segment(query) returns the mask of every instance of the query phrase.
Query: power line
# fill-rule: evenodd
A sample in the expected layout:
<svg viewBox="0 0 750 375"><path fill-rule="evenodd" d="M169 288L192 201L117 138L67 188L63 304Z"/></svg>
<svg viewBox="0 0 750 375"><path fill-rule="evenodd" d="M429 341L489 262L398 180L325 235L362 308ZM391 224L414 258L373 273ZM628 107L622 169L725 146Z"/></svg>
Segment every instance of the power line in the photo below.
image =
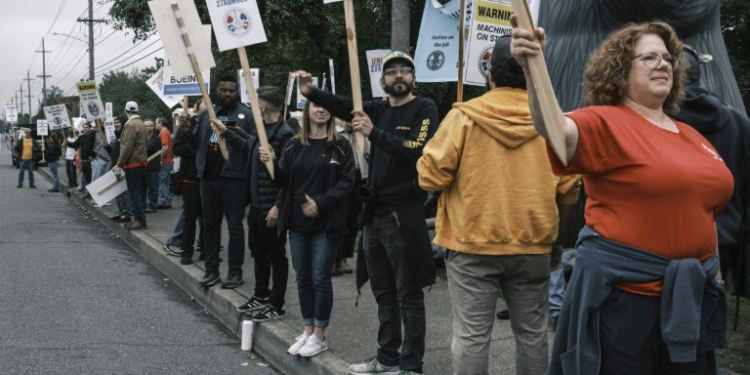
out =
<svg viewBox="0 0 750 375"><path fill-rule="evenodd" d="M142 57L142 58L125 65L117 68L110 69L110 72L114 71L118 71L139 62L144 59L163 49L163 46L155 50ZM100 76L104 74L104 72L97 74L97 76Z"/></svg>
<svg viewBox="0 0 750 375"><path fill-rule="evenodd" d="M113 65L112 62L116 62L124 55L130 52L136 47L145 42L145 40L143 40L132 46L130 50L128 50L106 62L99 65L98 70L106 69L106 66L111 65ZM132 58L132 56L141 52L147 48L160 41L160 39L158 39L152 43L129 57L125 58L125 60Z"/></svg>

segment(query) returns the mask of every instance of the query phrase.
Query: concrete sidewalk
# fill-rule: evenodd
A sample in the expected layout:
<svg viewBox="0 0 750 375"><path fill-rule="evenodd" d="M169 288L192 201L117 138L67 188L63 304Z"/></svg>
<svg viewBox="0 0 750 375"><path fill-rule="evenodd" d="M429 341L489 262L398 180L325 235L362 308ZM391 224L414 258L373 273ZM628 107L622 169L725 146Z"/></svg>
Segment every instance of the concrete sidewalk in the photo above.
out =
<svg viewBox="0 0 750 375"><path fill-rule="evenodd" d="M359 362L376 354L377 345L377 308L368 283L362 290L359 307L355 307L357 293L354 274L333 278L334 292L334 307L327 335L330 350L310 359L288 356L285 351L303 330L293 269L291 269L286 293L286 315L283 319L256 324L253 349L286 375L305 374L348 374L348 364ZM254 283L252 257L247 249L244 268L245 285L233 290L224 290L217 286L206 290L197 286L204 273L202 261L186 266L179 265L179 258L169 256L161 249L173 228L182 202L180 197L174 197L171 208L147 215L148 230L131 232L107 219L116 212L116 204L96 209L76 191L68 191L64 167L62 162L60 171L61 191L90 214L91 219L96 221L119 236L230 329L239 335L242 316L235 309L253 295ZM425 297L427 317L426 350L424 372L430 375L448 375L452 373L450 355L452 336L452 309L447 284L444 280L437 280ZM496 320L492 338L490 375L515 374L514 361L515 344L509 321ZM50 181L49 169L40 166L38 173ZM222 244L226 245L228 240L226 226L223 224ZM222 262L222 277L226 276L226 262ZM349 259L350 266L356 265L356 259ZM499 299L498 308L504 308L504 302ZM222 258L226 259L226 253L222 252Z"/></svg>

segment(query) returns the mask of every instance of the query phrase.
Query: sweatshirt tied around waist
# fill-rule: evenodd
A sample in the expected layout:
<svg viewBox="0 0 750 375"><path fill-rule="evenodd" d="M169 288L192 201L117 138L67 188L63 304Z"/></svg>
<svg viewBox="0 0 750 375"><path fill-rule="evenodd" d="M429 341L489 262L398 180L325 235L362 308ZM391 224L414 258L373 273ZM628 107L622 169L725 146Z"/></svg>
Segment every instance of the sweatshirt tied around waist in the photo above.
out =
<svg viewBox="0 0 750 375"><path fill-rule="evenodd" d="M581 232L577 244L576 266L568 287L553 346L550 374L598 374L601 357L599 337L599 309L609 296L614 286L623 282L640 283L663 279L664 285L661 301L660 328L672 362L690 362L696 360L696 354L726 346L727 303L724 291L715 280L719 267L719 258L715 255L702 264L696 259L669 259L657 254L605 239L587 225Z"/></svg>

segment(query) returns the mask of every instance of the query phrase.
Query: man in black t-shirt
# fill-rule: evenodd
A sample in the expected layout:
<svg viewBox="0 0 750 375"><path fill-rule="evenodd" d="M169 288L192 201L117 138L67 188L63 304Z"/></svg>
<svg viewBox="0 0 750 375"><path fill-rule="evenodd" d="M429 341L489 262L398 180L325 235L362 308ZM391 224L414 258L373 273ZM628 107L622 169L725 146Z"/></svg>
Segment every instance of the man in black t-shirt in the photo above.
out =
<svg viewBox="0 0 750 375"><path fill-rule="evenodd" d="M364 198L364 253L359 255L365 262L358 261L357 284L359 289L369 279L372 290L378 304L379 330L377 355L363 363L350 365L351 374L391 373L401 370L400 374L422 374L426 324L423 288L435 282L435 269L422 204L425 195L416 181L417 176L416 163L426 142L434 135L439 122L437 107L433 101L411 94L416 80L412 58L403 52L394 51L384 58L381 84L388 95L388 101L374 100L363 103L363 111L353 111L353 101L313 88L310 74L302 71L295 73L302 93L311 101L325 108L337 117L352 123L354 130L369 138L371 145L368 186ZM402 322L404 329L403 338L401 331Z"/></svg>

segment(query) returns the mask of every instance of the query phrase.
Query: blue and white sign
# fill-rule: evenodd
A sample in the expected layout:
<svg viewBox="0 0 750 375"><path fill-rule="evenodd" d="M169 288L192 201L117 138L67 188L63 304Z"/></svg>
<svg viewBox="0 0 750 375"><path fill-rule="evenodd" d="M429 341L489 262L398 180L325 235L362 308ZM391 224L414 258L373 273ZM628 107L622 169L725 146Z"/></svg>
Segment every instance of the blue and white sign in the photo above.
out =
<svg viewBox="0 0 750 375"><path fill-rule="evenodd" d="M459 25L458 20L436 8L434 2L426 1L416 50L414 56L414 61L416 73L416 77L419 82L455 82L458 78L458 52L459 36L458 29Z"/></svg>
<svg viewBox="0 0 750 375"><path fill-rule="evenodd" d="M220 51L225 51L255 44L266 42L267 38L262 22L256 0L206 0L207 5L214 29L216 30L216 39Z"/></svg>

